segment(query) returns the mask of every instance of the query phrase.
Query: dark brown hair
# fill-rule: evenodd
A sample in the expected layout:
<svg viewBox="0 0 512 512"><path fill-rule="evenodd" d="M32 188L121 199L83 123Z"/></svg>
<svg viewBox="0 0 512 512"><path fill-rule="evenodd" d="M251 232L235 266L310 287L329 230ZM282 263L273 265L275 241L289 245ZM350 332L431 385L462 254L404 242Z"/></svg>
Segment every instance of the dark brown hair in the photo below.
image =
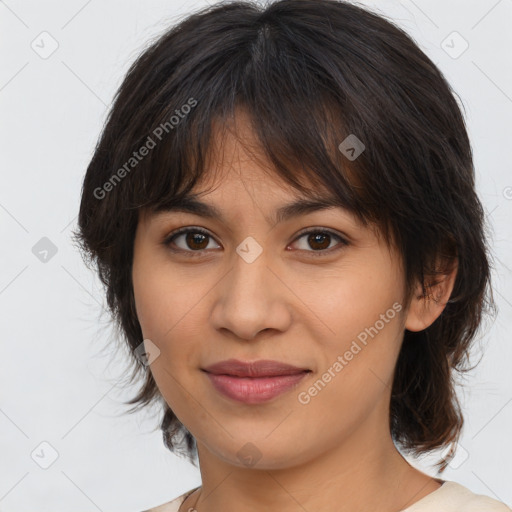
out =
<svg viewBox="0 0 512 512"><path fill-rule="evenodd" d="M249 114L258 142L279 176L306 195L315 195L320 188L327 190L344 206L395 243L402 256L409 297L416 282L422 282L425 295L439 271L435 261L457 259L458 271L452 295L442 314L429 328L417 333L406 331L395 371L390 408L390 426L393 439L406 450L419 454L452 444L459 438L463 420L455 391L454 370L467 371L468 354L486 306L493 307L483 211L475 190L472 150L461 111L444 76L404 31L383 17L352 3L330 0L280 0L263 7L251 2L220 3L191 15L159 37L135 60L117 93L84 179L76 239L87 263L94 263L106 291L107 302L120 333L128 344L134 365L132 379L144 378L139 392L129 403L142 407L160 399L165 410L161 426L167 448L195 456L195 440L165 403L149 370L133 352L144 340L135 310L131 275L134 236L140 208L161 209L185 197L205 173L214 122L225 122L241 108ZM363 142L365 150L354 160L337 147L350 135ZM445 467L452 453L437 465ZM303 186L305 176L313 186Z"/></svg>

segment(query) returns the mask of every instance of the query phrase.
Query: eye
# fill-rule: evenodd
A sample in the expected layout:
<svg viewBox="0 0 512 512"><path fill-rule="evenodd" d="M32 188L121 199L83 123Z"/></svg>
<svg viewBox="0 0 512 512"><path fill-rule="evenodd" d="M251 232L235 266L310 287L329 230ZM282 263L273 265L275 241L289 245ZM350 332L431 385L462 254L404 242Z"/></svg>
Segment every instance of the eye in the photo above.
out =
<svg viewBox="0 0 512 512"><path fill-rule="evenodd" d="M299 250L304 250L311 253L312 256L321 256L326 254L330 254L335 251L339 250L348 245L348 242L340 235L329 230L319 228L315 228L302 233L293 241L296 242L305 239L305 243L303 243ZM331 243L333 239L337 240L339 243L333 247ZM313 248L309 250L303 246Z"/></svg>
<svg viewBox="0 0 512 512"><path fill-rule="evenodd" d="M204 229L196 227L188 228L184 228L172 233L163 241L164 245L169 247L174 252L186 253L189 256L194 256L199 255L205 249L211 248L209 245L209 239L213 240L210 234ZM179 246L176 242L182 238L184 246ZM177 249L172 246L174 245L178 245Z"/></svg>

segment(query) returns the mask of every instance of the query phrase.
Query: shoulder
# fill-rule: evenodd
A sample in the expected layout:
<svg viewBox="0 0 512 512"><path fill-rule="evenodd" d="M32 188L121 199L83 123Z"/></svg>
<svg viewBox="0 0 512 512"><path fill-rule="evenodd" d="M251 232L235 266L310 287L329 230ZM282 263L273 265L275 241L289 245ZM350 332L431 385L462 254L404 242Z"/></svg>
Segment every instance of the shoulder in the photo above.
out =
<svg viewBox="0 0 512 512"><path fill-rule="evenodd" d="M174 499L173 500L143 511L144 512L178 512L180 505L184 502L188 495L189 495L198 488L193 489L188 491Z"/></svg>
<svg viewBox="0 0 512 512"><path fill-rule="evenodd" d="M485 495L475 494L468 490L469 495L466 498L465 502L460 504L463 508L462 512L512 512L512 510L506 504L502 502Z"/></svg>
<svg viewBox="0 0 512 512"><path fill-rule="evenodd" d="M453 510L459 512L512 512L512 509L508 507L505 503L490 497L483 494L476 494L466 487L456 482L448 481L439 489L444 489L444 493L439 492L439 499L443 494L443 500L449 507L453 507Z"/></svg>

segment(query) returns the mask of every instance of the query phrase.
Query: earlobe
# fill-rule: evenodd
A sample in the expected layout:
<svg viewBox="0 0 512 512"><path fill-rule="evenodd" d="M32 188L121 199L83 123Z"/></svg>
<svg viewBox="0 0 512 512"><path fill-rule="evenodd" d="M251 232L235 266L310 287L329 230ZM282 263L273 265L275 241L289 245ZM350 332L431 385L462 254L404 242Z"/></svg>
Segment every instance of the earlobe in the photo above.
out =
<svg viewBox="0 0 512 512"><path fill-rule="evenodd" d="M453 261L449 270L426 277L427 281L424 292L421 283L418 283L411 300L406 318L405 327L407 330L415 332L421 331L429 327L442 313L451 295L455 282L457 271L457 261Z"/></svg>

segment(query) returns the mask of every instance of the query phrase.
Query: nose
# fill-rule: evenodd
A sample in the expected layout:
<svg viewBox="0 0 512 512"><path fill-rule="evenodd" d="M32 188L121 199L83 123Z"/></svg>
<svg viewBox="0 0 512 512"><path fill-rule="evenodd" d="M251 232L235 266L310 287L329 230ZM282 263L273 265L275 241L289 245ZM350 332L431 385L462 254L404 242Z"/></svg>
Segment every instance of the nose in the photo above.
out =
<svg viewBox="0 0 512 512"><path fill-rule="evenodd" d="M292 305L290 301L293 294L280 277L278 271L269 259L264 249L261 254L253 261L238 254L234 257L234 263L232 267L214 289L214 304L210 318L213 328L220 330L228 330L236 339L251 340L256 338L261 331L274 330L284 332L289 328L292 318Z"/></svg>

